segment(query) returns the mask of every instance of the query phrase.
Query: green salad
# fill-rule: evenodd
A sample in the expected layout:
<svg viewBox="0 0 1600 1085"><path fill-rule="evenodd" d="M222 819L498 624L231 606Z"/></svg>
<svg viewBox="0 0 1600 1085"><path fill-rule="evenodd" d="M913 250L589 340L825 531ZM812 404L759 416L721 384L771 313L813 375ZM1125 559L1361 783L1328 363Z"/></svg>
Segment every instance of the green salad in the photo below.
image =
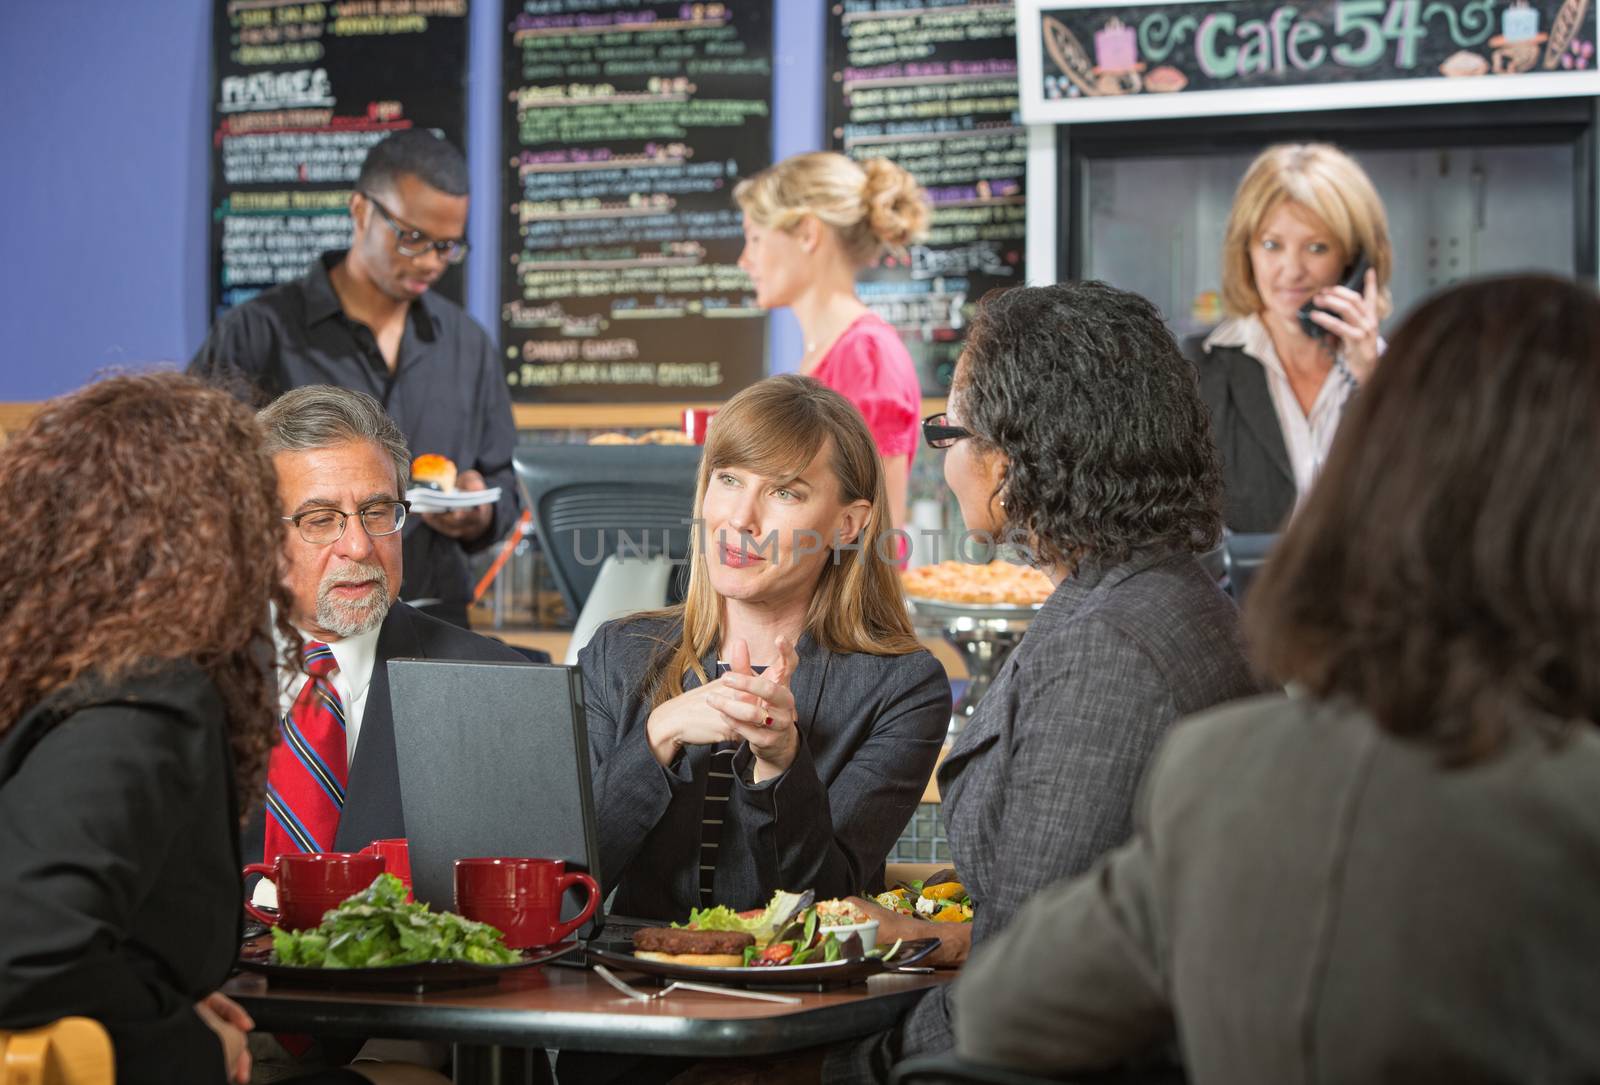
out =
<svg viewBox="0 0 1600 1085"><path fill-rule="evenodd" d="M432 961L455 960L488 965L512 964L521 959L518 953L504 945L502 933L495 927L447 912L435 913L422 903L406 903L406 886L392 874L382 874L366 889L325 913L319 928L292 932L276 927L272 932L276 963L283 965L342 969L398 966Z"/></svg>

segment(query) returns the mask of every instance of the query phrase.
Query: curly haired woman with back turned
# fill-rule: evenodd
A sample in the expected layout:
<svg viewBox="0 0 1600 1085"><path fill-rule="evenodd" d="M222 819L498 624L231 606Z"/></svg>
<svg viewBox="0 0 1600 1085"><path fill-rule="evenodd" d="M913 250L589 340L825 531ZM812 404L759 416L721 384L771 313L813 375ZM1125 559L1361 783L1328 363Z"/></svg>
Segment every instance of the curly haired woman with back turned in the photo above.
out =
<svg viewBox="0 0 1600 1085"><path fill-rule="evenodd" d="M1177 1043L1193 1083L1588 1082L1600 1076L1600 924L1600 523L1600 300L1590 285L1532 276L1471 282L1436 296L1407 319L1337 437L1326 471L1252 590L1245 620L1257 662L1292 691L1227 707L1179 724L1150 767L1134 839L1087 877L1039 895L996 942L977 953L955 990L957 1045L967 1058L1044 1073L1089 1072Z"/></svg>
<svg viewBox="0 0 1600 1085"><path fill-rule="evenodd" d="M960 964L969 948L997 935L1037 888L1083 870L1130 835L1134 792L1157 742L1178 717L1257 691L1239 645L1236 610L1196 560L1220 534L1220 471L1192 371L1154 306L1142 297L1095 281L990 294L980 307L955 374L948 416L929 419L924 432L945 454L945 473L969 529L1024 539L1034 561L1056 585L938 771L944 819L956 868L974 900L973 925L929 924L876 909L882 939L940 936L940 963ZM951 1047L948 992L940 988L921 1000L899 1028L829 1057L824 1081L881 1080L896 1059Z"/></svg>
<svg viewBox="0 0 1600 1085"><path fill-rule="evenodd" d="M237 836L241 810L258 801L277 716L271 607L289 612L279 567L283 533L275 473L250 409L192 379L169 373L110 378L50 403L7 443L0 493L15 539L0 566L0 999L0 1028L27 1028L70 1014L96 1018L111 1034L121 1084L246 1082L252 1068L244 1037L254 1024L242 1009L217 991L238 956L242 890ZM298 634L281 622L278 631L291 651L299 647ZM363 1081L351 1071L335 1071L322 1081Z"/></svg>

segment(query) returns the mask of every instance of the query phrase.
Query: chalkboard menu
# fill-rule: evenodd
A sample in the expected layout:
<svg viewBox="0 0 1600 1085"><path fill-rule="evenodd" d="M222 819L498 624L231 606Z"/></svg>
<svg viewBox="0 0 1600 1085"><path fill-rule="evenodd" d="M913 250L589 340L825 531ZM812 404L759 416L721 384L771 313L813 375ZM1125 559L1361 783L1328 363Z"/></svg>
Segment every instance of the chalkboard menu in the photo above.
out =
<svg viewBox="0 0 1600 1085"><path fill-rule="evenodd" d="M218 0L213 15L211 207L211 302L213 314L246 300L272 285L300 277L320 252L350 245L348 199L368 148L394 130L419 126L434 129L464 151L468 0L348 0L326 3L301 3L282 0ZM432 288L458 301L462 292L461 269L455 267Z"/></svg>
<svg viewBox="0 0 1600 1085"><path fill-rule="evenodd" d="M947 391L964 332L978 300L990 289L1022 284L1024 269L1026 132L1020 125L1014 11L1011 2L909 5L903 0L844 0L829 7L827 120L832 146L858 159L885 156L909 170L924 186L935 209L930 237L903 259L889 259L863 277L859 289L862 299L902 333L928 395Z"/></svg>
<svg viewBox="0 0 1600 1085"><path fill-rule="evenodd" d="M772 2L654 3L637 0L506 0L504 139L505 154L501 337L511 395L518 401L551 402L715 400L725 398L765 375L765 321L747 277L735 266L743 243L740 216L730 194L738 180L771 164Z"/></svg>
<svg viewBox="0 0 1600 1085"><path fill-rule="evenodd" d="M1214 0L1186 3L1102 3L1097 0L1031 0L1021 33L1025 114L1030 122L1075 121L1356 106L1592 94L1600 90L1596 66L1596 15L1590 0L1328 0L1299 7L1267 0Z"/></svg>

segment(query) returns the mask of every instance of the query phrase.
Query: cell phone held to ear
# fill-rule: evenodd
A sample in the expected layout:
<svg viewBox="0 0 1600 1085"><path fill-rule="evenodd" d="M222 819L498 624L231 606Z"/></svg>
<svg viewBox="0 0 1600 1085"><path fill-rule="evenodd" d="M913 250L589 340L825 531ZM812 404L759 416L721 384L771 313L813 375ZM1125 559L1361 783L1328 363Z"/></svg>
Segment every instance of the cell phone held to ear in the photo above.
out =
<svg viewBox="0 0 1600 1085"><path fill-rule="evenodd" d="M1364 293L1366 275L1371 266L1363 253L1358 253L1353 263L1348 266L1340 284L1360 294ZM1311 319L1312 312L1322 312L1337 318L1338 314L1308 301L1298 312L1299 323L1304 333L1314 339L1320 339L1329 334L1327 329Z"/></svg>

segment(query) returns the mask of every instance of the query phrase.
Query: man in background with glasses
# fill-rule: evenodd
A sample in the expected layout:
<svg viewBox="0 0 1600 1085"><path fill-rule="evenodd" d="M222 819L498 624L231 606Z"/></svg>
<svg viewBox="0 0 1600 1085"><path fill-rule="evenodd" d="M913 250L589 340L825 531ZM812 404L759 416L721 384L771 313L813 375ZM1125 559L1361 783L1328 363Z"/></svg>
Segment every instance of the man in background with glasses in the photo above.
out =
<svg viewBox="0 0 1600 1085"><path fill-rule="evenodd" d="M386 137L369 150L349 202L353 229L350 249L325 253L303 278L280 285L220 316L188 371L220 382L259 406L294 388L323 383L368 393L395 419L413 451L443 455L458 465L457 490L502 489L498 503L411 518L402 531L407 579L400 593L408 600L433 600L429 613L466 627L471 590L466 554L489 546L509 532L521 508L512 465L516 435L503 369L492 340L459 306L429 289L465 256L469 182L466 162L458 150L429 131L410 129Z"/></svg>

